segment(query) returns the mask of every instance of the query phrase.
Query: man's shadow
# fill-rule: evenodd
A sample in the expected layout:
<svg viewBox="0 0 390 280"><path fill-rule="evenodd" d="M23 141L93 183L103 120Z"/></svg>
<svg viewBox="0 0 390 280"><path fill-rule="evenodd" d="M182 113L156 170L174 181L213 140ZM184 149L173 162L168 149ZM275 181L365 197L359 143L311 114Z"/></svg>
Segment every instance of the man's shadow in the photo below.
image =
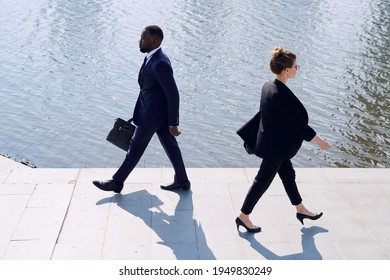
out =
<svg viewBox="0 0 390 280"><path fill-rule="evenodd" d="M155 195L150 194L146 189L122 195L116 195L102 199L95 204L99 205L109 203L115 203L121 208L127 212L139 218L156 233L161 240L158 244L166 246L171 249L177 260L210 259L215 259L215 256L207 245L205 235L200 223L193 218L193 210L192 191L175 191L179 196L179 200L172 215L165 213L161 206L165 204Z"/></svg>
<svg viewBox="0 0 390 280"><path fill-rule="evenodd" d="M239 235L250 243L251 247L259 253L265 258L269 260L321 260L323 259L320 253L316 247L315 242L314 236L319 233L329 232L324 228L316 226L311 226L313 227L305 228L305 227L301 229L302 234L301 239L302 248L302 252L283 256L280 256L268 249L255 239L255 235L245 232L240 232Z"/></svg>

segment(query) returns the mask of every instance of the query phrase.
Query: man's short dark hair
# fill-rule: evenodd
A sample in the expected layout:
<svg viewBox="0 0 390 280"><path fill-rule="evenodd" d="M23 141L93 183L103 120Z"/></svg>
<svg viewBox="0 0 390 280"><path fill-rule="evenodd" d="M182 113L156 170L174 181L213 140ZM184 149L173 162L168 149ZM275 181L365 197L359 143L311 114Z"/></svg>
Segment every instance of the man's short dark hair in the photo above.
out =
<svg viewBox="0 0 390 280"><path fill-rule="evenodd" d="M150 25L146 27L145 26L145 30L149 32L150 34L151 35L156 37L162 41L164 37L162 29L159 26L155 25Z"/></svg>

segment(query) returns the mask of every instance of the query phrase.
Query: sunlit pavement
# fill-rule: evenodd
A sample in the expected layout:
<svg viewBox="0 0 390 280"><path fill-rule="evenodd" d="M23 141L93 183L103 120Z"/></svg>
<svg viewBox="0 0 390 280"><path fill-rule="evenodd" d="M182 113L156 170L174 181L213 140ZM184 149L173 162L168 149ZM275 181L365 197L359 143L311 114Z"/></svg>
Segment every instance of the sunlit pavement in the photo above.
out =
<svg viewBox="0 0 390 280"><path fill-rule="evenodd" d="M191 190L174 192L161 190L159 185L172 182L173 170L169 168L138 168L130 175L121 194L101 191L92 184L92 180L108 180L116 169L65 169L31 168L0 156L0 255L3 260L59 259L64 260L96 259L157 260L254 260L258 259L353 260L390 260L390 169L296 168L297 180L305 205L314 211L325 213L318 221L306 221L303 227L295 216L295 209L290 203L278 177L255 208L251 218L255 224L261 226L262 232L252 235L243 231L238 232L234 221L257 170L250 168L188 168L188 174L192 184Z"/></svg>

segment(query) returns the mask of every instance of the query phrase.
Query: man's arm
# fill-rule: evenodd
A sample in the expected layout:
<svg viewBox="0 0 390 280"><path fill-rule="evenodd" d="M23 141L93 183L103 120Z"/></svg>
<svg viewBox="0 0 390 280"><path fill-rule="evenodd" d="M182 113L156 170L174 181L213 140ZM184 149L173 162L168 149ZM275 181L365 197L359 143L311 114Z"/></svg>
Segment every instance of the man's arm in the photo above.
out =
<svg viewBox="0 0 390 280"><path fill-rule="evenodd" d="M176 83L173 76L173 72L171 67L167 62L161 61L156 63L155 70L155 76L157 80L163 89L166 96L167 103L168 119L168 125L173 127L179 125L179 94Z"/></svg>

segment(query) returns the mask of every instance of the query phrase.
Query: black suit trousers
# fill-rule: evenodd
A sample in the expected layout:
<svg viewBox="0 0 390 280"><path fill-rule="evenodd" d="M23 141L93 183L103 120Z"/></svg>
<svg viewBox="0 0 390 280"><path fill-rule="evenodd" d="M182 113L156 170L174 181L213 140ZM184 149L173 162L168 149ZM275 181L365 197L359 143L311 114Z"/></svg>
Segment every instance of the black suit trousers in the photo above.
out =
<svg viewBox="0 0 390 280"><path fill-rule="evenodd" d="M124 183L127 178L139 161L144 153L145 150L153 136L156 133L167 155L173 166L175 173L174 182L184 182L188 180L181 152L176 139L169 131L168 125L165 127L137 127L130 144L130 147L127 153L124 161L112 178L120 183Z"/></svg>
<svg viewBox="0 0 390 280"><path fill-rule="evenodd" d="M301 203L302 199L299 193L295 180L295 170L294 170L290 159L284 160L263 159L260 168L256 177L244 201L241 211L243 213L249 215L259 200L271 184L273 180L277 173L281 179L286 192L290 200L293 205L297 205Z"/></svg>

